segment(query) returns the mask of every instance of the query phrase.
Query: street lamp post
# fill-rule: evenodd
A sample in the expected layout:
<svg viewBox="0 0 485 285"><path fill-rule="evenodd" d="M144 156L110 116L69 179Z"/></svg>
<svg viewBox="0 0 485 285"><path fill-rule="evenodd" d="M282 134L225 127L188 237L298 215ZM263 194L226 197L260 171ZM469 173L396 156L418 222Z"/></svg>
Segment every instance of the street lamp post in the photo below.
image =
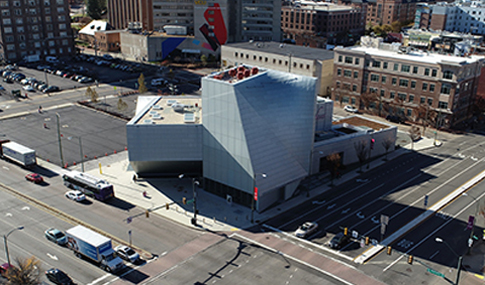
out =
<svg viewBox="0 0 485 285"><path fill-rule="evenodd" d="M85 169L84 168L84 159L83 155L82 142L81 137L78 137L80 150L80 155L82 170L83 173ZM68 137L68 140L71 140L72 138L73 137Z"/></svg>
<svg viewBox="0 0 485 285"><path fill-rule="evenodd" d="M479 201L474 197L466 193L462 193L462 197L463 196L471 197L474 201L476 205L475 215L474 217L475 219L472 224L472 228L471 228L469 240L471 240L473 239L474 227L475 224L477 219L479 207ZM468 248L468 252L470 252L471 246L471 244Z"/></svg>
<svg viewBox="0 0 485 285"><path fill-rule="evenodd" d="M8 245L7 240L9 235L15 231L18 230L23 230L24 228L24 226L20 226L20 227L13 229L5 235L4 236L4 242L6 254L7 262L10 267L10 261L8 249Z"/></svg>
<svg viewBox="0 0 485 285"><path fill-rule="evenodd" d="M458 255L448 243L442 239L436 236L435 241L439 243L444 243L452 252L457 258L458 256L458 261L456 278L455 285L458 285L461 271L462 260L462 256Z"/></svg>
<svg viewBox="0 0 485 285"><path fill-rule="evenodd" d="M57 113L56 112L57 126L58 142L59 146L60 156L61 163L61 167L64 167L64 163L62 149L61 137L60 128L60 115Z"/></svg>
<svg viewBox="0 0 485 285"><path fill-rule="evenodd" d="M264 173L254 173L253 178L252 192L252 196L251 201L252 199L251 208L251 223L255 222L254 221L254 213L256 194L255 196L256 183L256 179L257 175L261 175L264 179L265 178L268 176Z"/></svg>
<svg viewBox="0 0 485 285"><path fill-rule="evenodd" d="M193 225L197 225L197 203L196 205L197 198L197 194L195 185L200 185L199 181L194 178L192 178L193 194L193 207L194 217L193 217L191 222ZM184 174L181 174L178 176L180 179L184 177Z"/></svg>

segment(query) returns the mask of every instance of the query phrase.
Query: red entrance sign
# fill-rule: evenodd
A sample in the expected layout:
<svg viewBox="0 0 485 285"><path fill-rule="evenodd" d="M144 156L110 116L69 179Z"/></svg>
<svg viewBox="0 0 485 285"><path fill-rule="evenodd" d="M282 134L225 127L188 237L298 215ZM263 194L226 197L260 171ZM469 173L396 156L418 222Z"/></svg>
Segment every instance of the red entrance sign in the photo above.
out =
<svg viewBox="0 0 485 285"><path fill-rule="evenodd" d="M257 201L258 199L258 189L256 186L254 189L254 200Z"/></svg>

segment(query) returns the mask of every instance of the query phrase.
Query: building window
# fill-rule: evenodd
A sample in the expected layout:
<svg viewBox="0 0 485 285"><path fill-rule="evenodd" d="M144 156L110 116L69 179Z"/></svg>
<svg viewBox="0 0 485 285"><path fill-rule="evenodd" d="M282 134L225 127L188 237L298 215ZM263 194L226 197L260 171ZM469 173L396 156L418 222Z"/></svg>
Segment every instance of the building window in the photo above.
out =
<svg viewBox="0 0 485 285"><path fill-rule="evenodd" d="M431 76L434 77L438 76L437 75L437 71L438 70L434 69L433 68Z"/></svg>
<svg viewBox="0 0 485 285"><path fill-rule="evenodd" d="M412 116L412 109L407 109L407 116L410 117Z"/></svg>
<svg viewBox="0 0 485 285"><path fill-rule="evenodd" d="M352 87L352 91L355 92L357 91L357 85L354 84Z"/></svg>
<svg viewBox="0 0 485 285"><path fill-rule="evenodd" d="M339 67L339 69L337 69L337 76L341 76L342 71Z"/></svg>
<svg viewBox="0 0 485 285"><path fill-rule="evenodd" d="M443 109L447 109L448 107L448 102L439 101L438 108Z"/></svg>
<svg viewBox="0 0 485 285"><path fill-rule="evenodd" d="M415 89L416 85L416 81L411 81L411 88L414 89Z"/></svg>
<svg viewBox="0 0 485 285"><path fill-rule="evenodd" d="M406 102L406 98L408 96L404 93L398 93L398 98L404 102L405 100Z"/></svg>
<svg viewBox="0 0 485 285"><path fill-rule="evenodd" d="M431 106L432 106L433 100L432 98L428 98L427 101L428 105Z"/></svg>
<svg viewBox="0 0 485 285"><path fill-rule="evenodd" d="M3 19L3 24L6 25L10 25L11 23L11 19L10 18L7 18Z"/></svg>
<svg viewBox="0 0 485 285"><path fill-rule="evenodd" d="M395 62L394 67L394 71L398 71L399 64L396 64Z"/></svg>
<svg viewBox="0 0 485 285"><path fill-rule="evenodd" d="M12 33L13 32L12 27L4 27L4 32L7 33Z"/></svg>
<svg viewBox="0 0 485 285"><path fill-rule="evenodd" d="M64 24L59 24L59 29L61 30L65 30L66 28L66 24L62 23Z"/></svg>
<svg viewBox="0 0 485 285"><path fill-rule="evenodd" d="M435 90L435 84L430 84L429 89L430 92L434 92Z"/></svg>
<svg viewBox="0 0 485 285"><path fill-rule="evenodd" d="M394 99L395 97L395 92L390 92L390 99Z"/></svg>
<svg viewBox="0 0 485 285"><path fill-rule="evenodd" d="M401 72L404 72L409 73L410 71L410 66L408 65L401 65Z"/></svg>
<svg viewBox="0 0 485 285"><path fill-rule="evenodd" d="M2 10L2 17L6 17L10 16L10 11L8 10Z"/></svg>
<svg viewBox="0 0 485 285"><path fill-rule="evenodd" d="M423 91L427 91L428 87L428 83L423 83L422 88Z"/></svg>
<svg viewBox="0 0 485 285"><path fill-rule="evenodd" d="M453 72L451 71L444 71L443 74L443 79L450 79L450 81L453 77Z"/></svg>
<svg viewBox="0 0 485 285"><path fill-rule="evenodd" d="M344 77L351 78L352 73L351 70L344 70Z"/></svg>
<svg viewBox="0 0 485 285"><path fill-rule="evenodd" d="M350 92L351 88L350 83L344 83L343 86L344 91L345 90L349 90Z"/></svg>
<svg viewBox="0 0 485 285"><path fill-rule="evenodd" d="M9 2L7 1L0 1L0 7L8 7L9 5L8 6Z"/></svg>
<svg viewBox="0 0 485 285"><path fill-rule="evenodd" d="M388 67L388 62L383 62L383 69L387 69Z"/></svg>
<svg viewBox="0 0 485 285"><path fill-rule="evenodd" d="M419 67L415 66L413 68L413 74L417 74L418 72L418 68Z"/></svg>
<svg viewBox="0 0 485 285"><path fill-rule="evenodd" d="M359 65L360 63L360 59L359 58L355 58L355 65Z"/></svg>
<svg viewBox="0 0 485 285"><path fill-rule="evenodd" d="M346 56L345 59L345 63L352 64L353 62L353 58L351 57Z"/></svg>
<svg viewBox="0 0 485 285"><path fill-rule="evenodd" d="M411 104L414 100L414 95L409 95L409 101Z"/></svg>
<svg viewBox="0 0 485 285"><path fill-rule="evenodd" d="M386 76L382 76L381 79L382 84L385 84L386 82L387 77Z"/></svg>
<svg viewBox="0 0 485 285"><path fill-rule="evenodd" d="M425 76L429 76L430 74L430 69L429 68L425 68L424 76L425 74Z"/></svg>
<svg viewBox="0 0 485 285"><path fill-rule="evenodd" d="M342 55L339 55L338 58L338 62L342 62Z"/></svg>
<svg viewBox="0 0 485 285"><path fill-rule="evenodd" d="M343 96L342 99L342 103L348 103L349 101L349 97L347 96Z"/></svg>
<svg viewBox="0 0 485 285"><path fill-rule="evenodd" d="M64 0L56 0L56 3L59 5L63 5L64 4Z"/></svg>
<svg viewBox="0 0 485 285"><path fill-rule="evenodd" d="M399 84L400 87L408 87L409 80L404 79L400 79Z"/></svg>
<svg viewBox="0 0 485 285"><path fill-rule="evenodd" d="M424 104L426 99L425 97L420 97L420 104Z"/></svg>
<svg viewBox="0 0 485 285"><path fill-rule="evenodd" d="M353 74L354 74L354 78L358 78L358 71L354 71Z"/></svg>
<svg viewBox="0 0 485 285"><path fill-rule="evenodd" d="M372 67L379 68L380 68L381 64L381 62L379 61L373 61Z"/></svg>
<svg viewBox="0 0 485 285"><path fill-rule="evenodd" d="M379 75L373 74L371 74L371 81L374 82L379 82Z"/></svg>
<svg viewBox="0 0 485 285"><path fill-rule="evenodd" d="M380 96L383 97L385 96L385 91L386 90L382 89L380 91Z"/></svg>
<svg viewBox="0 0 485 285"><path fill-rule="evenodd" d="M394 85L394 87L397 83L397 78L392 78L392 85Z"/></svg>
<svg viewBox="0 0 485 285"><path fill-rule="evenodd" d="M451 85L449 84L442 84L440 93L443 94L449 95L451 92Z"/></svg>

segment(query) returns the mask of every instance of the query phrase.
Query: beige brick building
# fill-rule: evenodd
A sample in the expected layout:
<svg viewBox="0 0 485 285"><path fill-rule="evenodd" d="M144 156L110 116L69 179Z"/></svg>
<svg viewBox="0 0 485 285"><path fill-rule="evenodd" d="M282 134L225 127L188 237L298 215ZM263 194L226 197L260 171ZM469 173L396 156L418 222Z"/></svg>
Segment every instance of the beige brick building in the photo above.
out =
<svg viewBox="0 0 485 285"><path fill-rule="evenodd" d="M344 105L353 105L362 110L367 109L376 113L398 115L412 121L416 121L423 117L422 110L426 110L427 120L432 125L447 127L451 127L471 116L471 108L476 93L481 70L484 60L483 56L460 57L422 52L382 43L382 39L374 39L363 37L361 46L345 48L335 48L334 53L334 77L332 89L332 99Z"/></svg>

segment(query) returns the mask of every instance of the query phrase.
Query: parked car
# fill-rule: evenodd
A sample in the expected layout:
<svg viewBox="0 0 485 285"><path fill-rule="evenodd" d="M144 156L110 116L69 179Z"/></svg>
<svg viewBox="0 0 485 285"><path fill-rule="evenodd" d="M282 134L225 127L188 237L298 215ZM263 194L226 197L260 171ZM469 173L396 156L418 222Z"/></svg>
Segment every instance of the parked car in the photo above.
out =
<svg viewBox="0 0 485 285"><path fill-rule="evenodd" d="M29 173L25 175L25 179L29 181L33 182L37 184L42 183L44 181L42 176L36 173Z"/></svg>
<svg viewBox="0 0 485 285"><path fill-rule="evenodd" d="M5 91L5 89L1 84L0 87L0 91Z"/></svg>
<svg viewBox="0 0 485 285"><path fill-rule="evenodd" d="M84 201L86 198L84 194L81 191L77 190L70 190L65 193L65 196L70 199L79 202Z"/></svg>
<svg viewBox="0 0 485 285"><path fill-rule="evenodd" d="M30 85L24 85L22 88L27 91L31 92L35 92L36 91L35 88Z"/></svg>
<svg viewBox="0 0 485 285"><path fill-rule="evenodd" d="M53 228L50 228L45 231L45 237L49 240L54 242L60 245L66 245L67 243L67 238L65 234L61 231L57 229Z"/></svg>
<svg viewBox="0 0 485 285"><path fill-rule="evenodd" d="M348 244L350 240L349 236L344 235L344 233L342 232L340 232L334 236L329 243L330 248L337 249L339 249Z"/></svg>
<svg viewBox="0 0 485 285"><path fill-rule="evenodd" d="M48 85L43 83L39 83L39 84L34 85L37 90L42 91L48 87Z"/></svg>
<svg viewBox="0 0 485 285"><path fill-rule="evenodd" d="M42 90L43 93L47 93L60 91L60 88L56 86L50 86Z"/></svg>
<svg viewBox="0 0 485 285"><path fill-rule="evenodd" d="M131 248L127 246L122 245L118 245L120 246L115 247L115 251L121 258L131 262L132 263L136 263L139 259L140 257L138 253L136 252Z"/></svg>
<svg viewBox="0 0 485 285"><path fill-rule="evenodd" d="M344 108L345 111L353 113L357 113L358 111L358 109L353 106L349 105L346 105Z"/></svg>
<svg viewBox="0 0 485 285"><path fill-rule="evenodd" d="M389 122L400 123L404 123L405 121L406 120L402 117L397 115L388 115L387 117L386 115L386 120L391 121Z"/></svg>
<svg viewBox="0 0 485 285"><path fill-rule="evenodd" d="M52 282L59 285L70 285L74 284L73 280L65 273L62 271L56 268L52 268L44 272L46 276L51 282Z"/></svg>
<svg viewBox="0 0 485 285"><path fill-rule="evenodd" d="M79 79L78 82L81 83L89 83L94 81L92 78L88 77L83 77Z"/></svg>
<svg viewBox="0 0 485 285"><path fill-rule="evenodd" d="M13 78L7 77L5 77L3 81L7 83L10 83L11 84L15 82L11 79Z"/></svg>
<svg viewBox="0 0 485 285"><path fill-rule="evenodd" d="M112 56L108 54L104 54L103 57L104 59L109 60L113 60L113 57Z"/></svg>
<svg viewBox="0 0 485 285"><path fill-rule="evenodd" d="M0 275L3 277L8 279L8 271L12 269L15 269L15 265L14 267L13 265L8 263L5 263L0 266Z"/></svg>

